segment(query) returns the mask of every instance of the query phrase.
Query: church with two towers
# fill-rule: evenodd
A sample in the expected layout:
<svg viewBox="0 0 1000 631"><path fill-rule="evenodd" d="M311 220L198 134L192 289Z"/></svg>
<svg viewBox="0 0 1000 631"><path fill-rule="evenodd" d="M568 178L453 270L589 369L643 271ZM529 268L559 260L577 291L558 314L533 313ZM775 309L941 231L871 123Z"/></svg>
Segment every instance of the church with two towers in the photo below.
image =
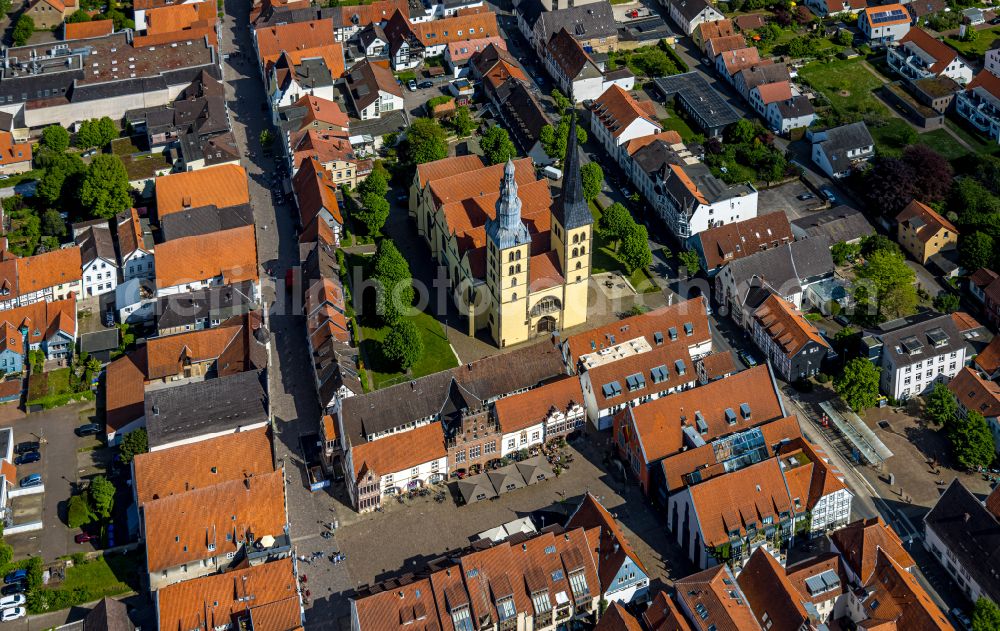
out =
<svg viewBox="0 0 1000 631"><path fill-rule="evenodd" d="M486 328L496 345L504 347L586 323L593 239L593 219L583 193L574 120L568 135L562 193L553 201L548 180L538 177L530 158L510 160L505 164L486 166L478 155L458 156L418 166L411 189L409 210L438 264L446 268L453 301L468 318L469 335Z"/></svg>

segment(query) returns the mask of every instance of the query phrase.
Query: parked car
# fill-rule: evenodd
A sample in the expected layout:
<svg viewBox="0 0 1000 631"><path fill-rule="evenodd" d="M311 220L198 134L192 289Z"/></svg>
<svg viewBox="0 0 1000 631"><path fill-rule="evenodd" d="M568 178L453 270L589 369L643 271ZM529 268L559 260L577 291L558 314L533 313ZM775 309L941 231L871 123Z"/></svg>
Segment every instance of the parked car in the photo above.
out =
<svg viewBox="0 0 1000 631"><path fill-rule="evenodd" d="M418 88L423 89L431 88L434 85L432 81L423 81L418 84Z"/></svg>
<svg viewBox="0 0 1000 631"><path fill-rule="evenodd" d="M29 488L39 486L42 484L42 479L40 474L31 474L22 479L21 480L19 486L22 488Z"/></svg>
<svg viewBox="0 0 1000 631"><path fill-rule="evenodd" d="M27 570L23 569L17 569L7 574L4 578L4 583L8 585L18 582L26 580L27 574Z"/></svg>
<svg viewBox="0 0 1000 631"><path fill-rule="evenodd" d="M824 198L832 204L837 203L837 198L833 190L827 187L823 187L820 191Z"/></svg>
<svg viewBox="0 0 1000 631"><path fill-rule="evenodd" d="M92 436L98 434L101 430L101 425L97 423L89 423L81 426L76 429L75 432L77 435L83 437L88 436Z"/></svg>
<svg viewBox="0 0 1000 631"><path fill-rule="evenodd" d="M842 326L846 327L850 325L850 319L843 315L838 315L833 318L835 322Z"/></svg>
<svg viewBox="0 0 1000 631"><path fill-rule="evenodd" d="M22 580L4 586L0 590L0 594L6 596L23 593L27 590L27 586L26 581Z"/></svg>
<svg viewBox="0 0 1000 631"><path fill-rule="evenodd" d="M75 543L80 544L89 542L96 539L94 536L84 532L76 534L74 538Z"/></svg>
<svg viewBox="0 0 1000 631"><path fill-rule="evenodd" d="M740 351L738 354L739 357L747 367L752 368L758 365L753 356L746 352Z"/></svg>
<svg viewBox="0 0 1000 631"><path fill-rule="evenodd" d="M25 594L19 593L0 598L0 609L5 609L11 607L16 607L24 605L26 602Z"/></svg>
<svg viewBox="0 0 1000 631"><path fill-rule="evenodd" d="M417 85L415 80L412 80L408 81L407 86L408 90L412 92L417 90Z"/></svg>
<svg viewBox="0 0 1000 631"><path fill-rule="evenodd" d="M24 617L26 614L26 609L23 607L15 607L11 608L5 609L0 613L0 621L7 622L15 620Z"/></svg>
<svg viewBox="0 0 1000 631"><path fill-rule="evenodd" d="M21 454L33 451L38 451L40 448L40 443L37 441L24 441L17 444L14 450L15 454Z"/></svg>
<svg viewBox="0 0 1000 631"><path fill-rule="evenodd" d="M105 326L109 328L114 327L114 313L111 311L107 311L105 314Z"/></svg>
<svg viewBox="0 0 1000 631"><path fill-rule="evenodd" d="M797 196L797 200L803 201L810 200L815 198L815 195L811 193L804 193Z"/></svg>
<svg viewBox="0 0 1000 631"><path fill-rule="evenodd" d="M959 608L957 607L950 610L951 617L958 623L958 628L964 631L972 631L972 620Z"/></svg>
<svg viewBox="0 0 1000 631"><path fill-rule="evenodd" d="M36 451L29 451L31 452L26 452L18 456L15 460L15 464L18 465L26 464L40 461L41 457L40 452Z"/></svg>
<svg viewBox="0 0 1000 631"><path fill-rule="evenodd" d="M1000 24L1000 15L989 20L989 24L993 25L997 25Z"/></svg>

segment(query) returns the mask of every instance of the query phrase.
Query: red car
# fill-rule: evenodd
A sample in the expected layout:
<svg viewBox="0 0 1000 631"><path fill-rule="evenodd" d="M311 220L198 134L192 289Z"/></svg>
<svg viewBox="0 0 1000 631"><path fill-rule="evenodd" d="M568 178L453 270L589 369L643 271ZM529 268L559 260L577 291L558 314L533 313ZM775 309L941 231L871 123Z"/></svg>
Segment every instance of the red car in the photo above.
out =
<svg viewBox="0 0 1000 631"><path fill-rule="evenodd" d="M79 533L74 537L74 541L79 544L86 543L96 539L96 537L86 533Z"/></svg>

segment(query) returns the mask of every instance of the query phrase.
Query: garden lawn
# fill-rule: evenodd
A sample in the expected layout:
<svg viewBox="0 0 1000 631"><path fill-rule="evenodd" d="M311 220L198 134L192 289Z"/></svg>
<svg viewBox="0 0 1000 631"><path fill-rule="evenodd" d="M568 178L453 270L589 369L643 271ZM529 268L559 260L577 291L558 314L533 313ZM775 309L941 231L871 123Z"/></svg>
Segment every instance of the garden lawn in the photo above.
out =
<svg viewBox="0 0 1000 631"><path fill-rule="evenodd" d="M627 278L634 288L640 293L649 293L659 291L659 287L654 283L645 269L638 269L630 274L626 267L617 256L612 245L607 242L604 237L599 234L596 227L601 215L601 210L594 201L589 203L594 220L592 255L592 274L617 271Z"/></svg>
<svg viewBox="0 0 1000 631"><path fill-rule="evenodd" d="M967 149L956 141L954 137L944 129L937 129L919 134L920 142L928 146L950 161L965 155L969 153Z"/></svg>
<svg viewBox="0 0 1000 631"><path fill-rule="evenodd" d="M873 109L888 109L872 92L882 86L881 81L861 65L861 58L849 60L837 60L826 62L813 62L799 69L799 75L807 80L811 86L825 95L838 113L856 113L859 117L866 111Z"/></svg>
<svg viewBox="0 0 1000 631"><path fill-rule="evenodd" d="M50 588L42 588L35 597L29 599L29 608L32 614L55 611L125 593L138 590L139 586L138 570L142 558L141 553L133 552L127 554L115 554L108 556L100 556L85 563L73 566L66 570L66 580L57 586Z"/></svg>
<svg viewBox="0 0 1000 631"><path fill-rule="evenodd" d="M946 37L944 41L953 48L957 50L961 55L972 59L982 59L986 51L993 47L993 43L1000 35L1000 26L977 31L977 39L973 42L964 42L955 37Z"/></svg>
<svg viewBox="0 0 1000 631"><path fill-rule="evenodd" d="M687 122L679 112L675 109L673 105L669 105L667 109L670 114L668 118L661 119L660 123L664 130L675 130L681 137L682 141L687 142L691 142L696 136L700 136Z"/></svg>
<svg viewBox="0 0 1000 631"><path fill-rule="evenodd" d="M389 332L390 327L376 327L361 325L362 337L361 348L369 364L367 368L372 380L372 384L375 389L382 388L458 366L458 362L441 325L434 317L426 313L421 312L410 318L419 329L424 345L424 352L420 360L413 366L408 374L399 373L392 367L388 366L382 355L380 345Z"/></svg>

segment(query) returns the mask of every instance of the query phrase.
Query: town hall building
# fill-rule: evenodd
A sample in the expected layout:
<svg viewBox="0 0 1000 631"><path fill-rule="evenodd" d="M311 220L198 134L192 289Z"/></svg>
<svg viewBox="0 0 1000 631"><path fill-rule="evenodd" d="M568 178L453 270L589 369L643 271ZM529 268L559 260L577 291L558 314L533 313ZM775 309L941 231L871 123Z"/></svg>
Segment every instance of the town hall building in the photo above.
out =
<svg viewBox="0 0 1000 631"><path fill-rule="evenodd" d="M446 268L454 302L467 317L470 336L485 328L499 347L520 343L541 335L583 324L586 320L591 259L593 219L583 194L574 120L569 136L563 194L553 202L546 180L538 180L530 157L487 167L476 155L454 157L418 166L410 196L410 211L438 263Z"/></svg>

